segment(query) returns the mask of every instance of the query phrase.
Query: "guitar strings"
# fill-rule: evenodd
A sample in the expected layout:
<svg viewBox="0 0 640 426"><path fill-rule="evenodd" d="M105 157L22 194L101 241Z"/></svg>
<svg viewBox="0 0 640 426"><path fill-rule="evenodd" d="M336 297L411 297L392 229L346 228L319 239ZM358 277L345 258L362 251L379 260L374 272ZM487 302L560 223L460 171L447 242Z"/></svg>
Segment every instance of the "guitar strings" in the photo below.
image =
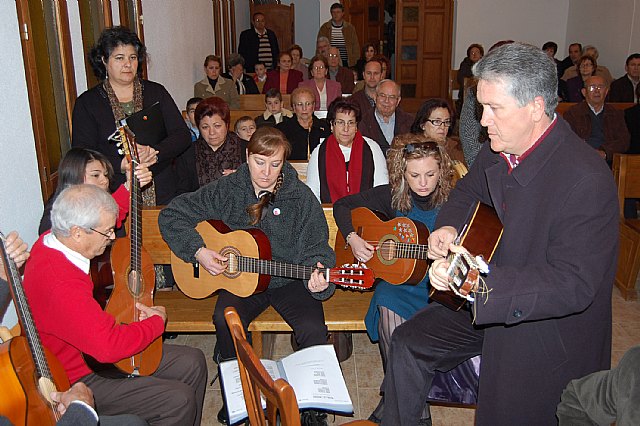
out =
<svg viewBox="0 0 640 426"><path fill-rule="evenodd" d="M477 309L477 304L479 297L483 297L483 304L486 304L488 302L489 296L493 289L489 287L481 274L478 281L478 288L476 294L475 303L473 303L472 316L472 323L474 324L476 323Z"/></svg>

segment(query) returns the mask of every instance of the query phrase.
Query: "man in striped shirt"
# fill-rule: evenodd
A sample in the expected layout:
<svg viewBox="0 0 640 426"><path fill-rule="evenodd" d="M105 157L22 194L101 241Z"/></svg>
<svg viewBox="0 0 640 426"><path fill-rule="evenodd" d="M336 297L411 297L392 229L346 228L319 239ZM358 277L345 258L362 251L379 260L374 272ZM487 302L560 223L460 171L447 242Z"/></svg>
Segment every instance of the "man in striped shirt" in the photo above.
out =
<svg viewBox="0 0 640 426"><path fill-rule="evenodd" d="M253 27L242 32L239 40L238 53L245 59L245 69L253 70L257 62L264 63L268 70L274 69L277 64L277 59L280 52L278 42L275 33L271 30L266 28L266 22L265 17L262 13L258 12L253 15Z"/></svg>
<svg viewBox="0 0 640 426"><path fill-rule="evenodd" d="M330 41L331 46L337 47L340 52L343 66L355 66L360 54L360 48L356 31L353 25L343 20L344 12L344 8L342 4L338 3L334 3L330 8L332 19L323 24L319 30L317 38L322 36L327 37Z"/></svg>

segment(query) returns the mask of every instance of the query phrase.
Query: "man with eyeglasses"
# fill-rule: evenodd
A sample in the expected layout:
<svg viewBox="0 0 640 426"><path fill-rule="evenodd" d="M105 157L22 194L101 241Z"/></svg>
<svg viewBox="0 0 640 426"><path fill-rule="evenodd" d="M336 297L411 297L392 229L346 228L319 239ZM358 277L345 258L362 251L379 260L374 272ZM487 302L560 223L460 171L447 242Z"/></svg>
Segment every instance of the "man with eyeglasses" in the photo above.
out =
<svg viewBox="0 0 640 426"><path fill-rule="evenodd" d="M362 119L359 124L359 130L363 135L376 141L385 155L394 137L400 134L409 133L414 119L413 115L402 110L399 106L401 99L401 93L400 86L392 80L387 79L379 82L376 88L375 95L375 107L373 111L364 113Z"/></svg>
<svg viewBox="0 0 640 426"><path fill-rule="evenodd" d="M114 239L114 230L118 207L111 195L97 186L85 184L68 187L60 193L53 205L51 213L52 228L35 243L25 269L24 288L43 345L49 349L62 364L71 384L81 381L91 389L100 415L136 414L151 424L166 425L200 425L207 375L206 361L200 349L176 345L163 345L162 359L158 368L152 375L143 377L106 378L94 373L86 364L83 353L103 363L112 363L140 352L163 334L167 317L164 307L136 304L140 316L127 324L117 323L112 315L104 311L93 298L93 283L89 271L91 259L101 254Z"/></svg>
<svg viewBox="0 0 640 426"><path fill-rule="evenodd" d="M341 88L342 94L352 94L355 85L354 81L353 72L349 69L340 65L340 51L335 47L329 47L327 53L327 57L329 68L327 78L336 81L341 84Z"/></svg>
<svg viewBox="0 0 640 426"><path fill-rule="evenodd" d="M275 68L278 62L278 57L280 52L277 38L274 32L266 27L266 20L264 14L257 12L253 14L252 23L253 27L243 31L240 35L238 49L238 53L245 59L245 69L253 70L256 63L260 62L264 64L269 71Z"/></svg>
<svg viewBox="0 0 640 426"><path fill-rule="evenodd" d="M565 112L564 118L571 126L574 132L596 150L601 157L611 164L614 153L625 153L629 147L630 137L625 121L623 111L606 104L605 100L608 93L608 88L605 78L595 75L585 79L584 87L581 91L585 99Z"/></svg>

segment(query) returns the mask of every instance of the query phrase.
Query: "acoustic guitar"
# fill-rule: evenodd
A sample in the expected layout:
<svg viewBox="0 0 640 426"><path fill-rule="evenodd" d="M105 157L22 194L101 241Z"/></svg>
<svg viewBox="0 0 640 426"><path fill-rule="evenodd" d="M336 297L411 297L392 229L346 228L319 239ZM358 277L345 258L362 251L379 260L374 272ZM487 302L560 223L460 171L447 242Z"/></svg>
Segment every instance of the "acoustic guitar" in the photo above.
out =
<svg viewBox="0 0 640 426"><path fill-rule="evenodd" d="M129 236L116 239L111 250L111 262L114 278L114 288L104 310L114 316L117 323L126 324L138 321L140 312L135 306L137 302L149 306L153 306L153 296L155 288L155 276L154 265L149 254L142 245L142 191L137 178L133 175L135 167L140 162L134 135L123 122L119 129L119 147L131 165L130 210L128 220ZM112 365L102 365L98 368L94 362L88 362L89 366L98 374L106 376L113 376L113 365L118 370L128 375L148 376L157 370L162 357L162 337L158 337L142 352L123 359Z"/></svg>
<svg viewBox="0 0 640 426"><path fill-rule="evenodd" d="M427 242L430 231L421 223L402 216L387 221L382 214L375 213L366 208L357 208L352 211L352 224L357 234L375 248L374 256L365 264L373 271L375 276L393 284L416 284L424 278L428 269ZM472 256L481 256L489 262L500 240L503 228L501 223L493 208L481 203L477 203L470 218L459 237L458 243L464 246ZM450 262L454 262L450 275L453 288L460 289L459 294L453 292L443 292L432 288L429 295L432 299L454 310L459 310L467 301L464 294L475 274L480 272L468 263L470 256L450 256ZM337 263L355 262L351 247L346 244L344 236L338 230L335 247ZM465 276L470 272L471 277Z"/></svg>
<svg viewBox="0 0 640 426"><path fill-rule="evenodd" d="M4 235L0 234L0 249L6 273L20 323L23 335L14 337L0 345L0 383L2 383L2 393L0 397L0 415L7 417L15 425L55 425L61 416L56 409L56 404L50 397L51 392L69 390L69 382L63 367L51 352L43 348L31 314L23 288L20 275L15 263L7 254Z"/></svg>
<svg viewBox="0 0 640 426"><path fill-rule="evenodd" d="M199 299L208 297L217 290L224 289L240 297L246 297L267 289L271 276L308 280L316 268L324 274L326 280L340 286L358 289L369 289L373 285L374 277L372 271L366 267L346 266L334 268L322 268L298 265L271 260L271 247L267 237L260 229L237 230L233 231L221 221L213 220L201 222L196 226L196 230L202 237L207 248L214 250L228 258L227 268L223 273L216 276L210 274L198 264L186 262L171 253L171 265L177 285L184 294L192 298Z"/></svg>
<svg viewBox="0 0 640 426"><path fill-rule="evenodd" d="M353 226L356 234L375 247L374 256L367 262L367 267L373 270L375 276L393 284L418 284L425 276L428 268L427 253L428 248L427 243L429 232L426 226L420 222L415 222L406 217L398 217L387 221L383 214L374 212L364 207L358 207L351 212ZM356 262L350 246L346 244L344 235L338 230L334 249L336 254L336 264L352 263Z"/></svg>

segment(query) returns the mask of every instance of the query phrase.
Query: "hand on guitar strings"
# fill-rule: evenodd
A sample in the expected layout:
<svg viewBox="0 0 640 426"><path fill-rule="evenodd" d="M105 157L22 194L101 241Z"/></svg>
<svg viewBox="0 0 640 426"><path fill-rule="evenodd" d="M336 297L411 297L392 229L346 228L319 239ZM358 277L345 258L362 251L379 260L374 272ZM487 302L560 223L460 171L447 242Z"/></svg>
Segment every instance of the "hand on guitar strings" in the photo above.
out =
<svg viewBox="0 0 640 426"><path fill-rule="evenodd" d="M153 174L149 169L150 165L149 163L140 163L135 166L134 173L139 182L141 188L149 184L152 180ZM127 179L125 186L129 192L131 188L130 179L130 163L126 163L128 164L124 167Z"/></svg>
<svg viewBox="0 0 640 426"><path fill-rule="evenodd" d="M20 268L26 261L29 258L30 254L27 250L28 246L19 236L17 232L13 231L6 237L5 244L4 242L7 255L15 262L17 267ZM0 278L6 281L7 279L2 259L0 257Z"/></svg>
<svg viewBox="0 0 640 426"><path fill-rule="evenodd" d="M160 316L166 324L167 317L166 310L164 306L147 306L137 301L136 307L139 311L139 321L142 321L153 316Z"/></svg>
<svg viewBox="0 0 640 426"><path fill-rule="evenodd" d="M92 391L82 382L76 382L70 389L65 392L52 392L50 396L53 401L57 402L57 410L61 415L65 413L70 404L75 401L81 401L94 408L94 399Z"/></svg>
<svg viewBox="0 0 640 426"><path fill-rule="evenodd" d="M196 259L202 267L204 267L211 275L215 276L220 274L225 271L227 267L228 259L217 252L203 247L196 252Z"/></svg>
<svg viewBox="0 0 640 426"><path fill-rule="evenodd" d="M430 233L428 240L428 250L427 254L430 259L440 259L446 257L449 253L450 248L457 237L457 233L456 229L450 226L444 226Z"/></svg>
<svg viewBox="0 0 640 426"><path fill-rule="evenodd" d="M323 274L317 269L315 269L310 278L308 282L308 290L314 293L318 293L323 291L327 289L328 283L325 278ZM316 266L319 268L323 268L324 267L319 261Z"/></svg>
<svg viewBox="0 0 640 426"><path fill-rule="evenodd" d="M436 289L442 291L451 291L449 284L449 278L448 269L450 265L449 259L445 257L434 260L431 265L428 272L430 285ZM450 252L455 253L461 253L467 251L464 247L451 244L449 246Z"/></svg>
<svg viewBox="0 0 640 426"><path fill-rule="evenodd" d="M365 263L370 260L373 256L375 249L375 247L367 242L365 240L355 233L351 233L348 239L348 243L351 247L352 252L356 260L360 262Z"/></svg>

